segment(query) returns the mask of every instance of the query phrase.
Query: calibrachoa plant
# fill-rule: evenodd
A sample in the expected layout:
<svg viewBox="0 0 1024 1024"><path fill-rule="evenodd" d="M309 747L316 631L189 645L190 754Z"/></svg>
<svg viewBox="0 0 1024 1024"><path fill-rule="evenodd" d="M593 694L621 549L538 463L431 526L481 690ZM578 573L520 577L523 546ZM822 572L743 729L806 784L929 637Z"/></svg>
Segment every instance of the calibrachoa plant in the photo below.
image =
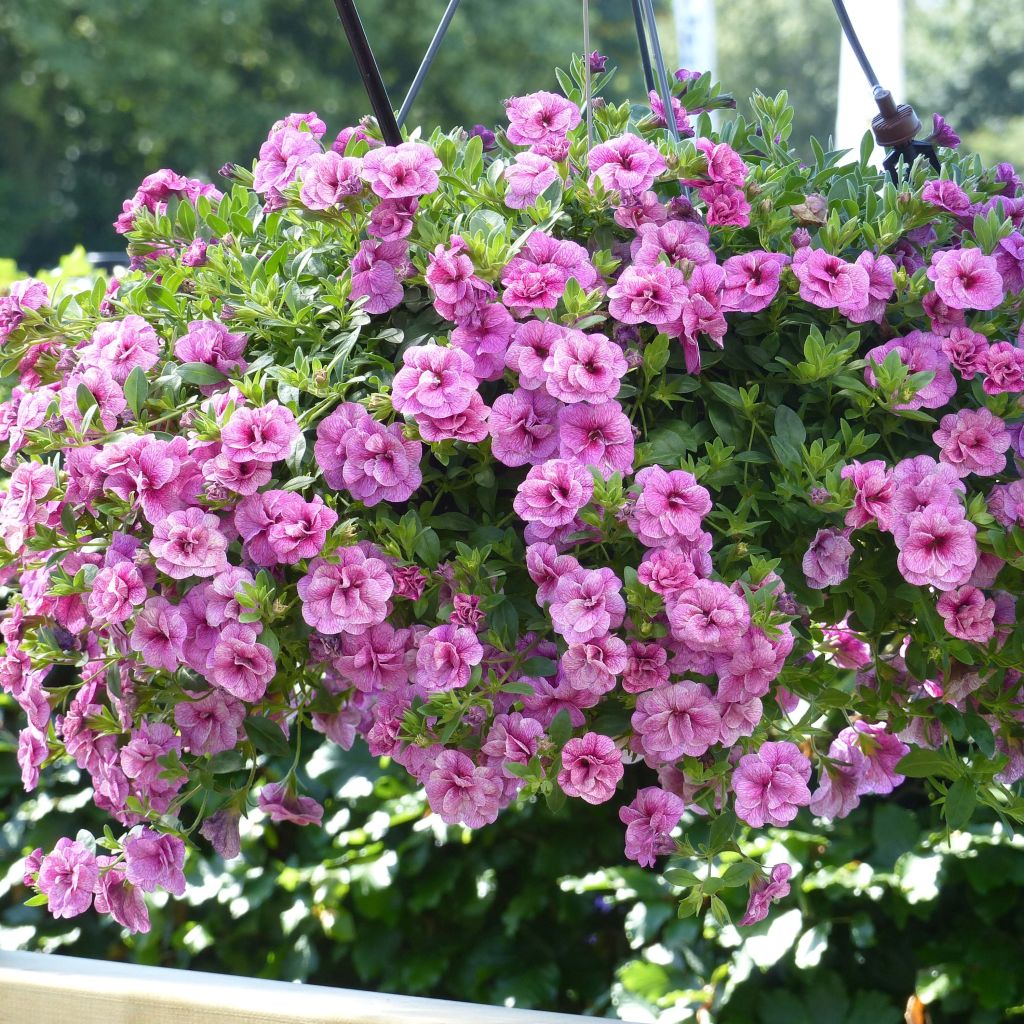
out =
<svg viewBox="0 0 1024 1024"><path fill-rule="evenodd" d="M783 93L713 132L707 110L730 103L706 75L677 74L673 113L683 141L667 139L664 107L594 102L592 140L582 116L582 62L577 58L561 89L509 99L506 124L383 145L370 122L331 137L316 113L294 113L273 126L252 170L227 166L228 193L164 169L147 178L116 220L133 256L131 274L79 297L51 297L40 283L19 284L2 303L3 373L12 386L0 416L7 482L0 510L7 602L0 681L26 711L17 757L29 790L54 760L72 758L118 828L66 838L29 858L25 878L56 917L98 909L134 931L149 927L144 892L183 893L187 841L237 856L240 817L257 805L274 820L319 827L324 808L302 789L304 739L313 731L346 749L360 741L416 778L443 822L483 828L513 801L583 799L622 819L626 855L682 889L681 913L728 915L719 890L749 884L748 925L790 890L788 865L765 869L739 851L740 830L789 825L800 813L833 820L915 776L926 778L950 828L963 827L979 803L1009 822L1024 820L1024 707L1017 602L1023 578L1024 190L1009 165L987 171L937 118L942 176L919 163L896 184L860 159L820 150L806 166L786 146L792 114Z"/></svg>

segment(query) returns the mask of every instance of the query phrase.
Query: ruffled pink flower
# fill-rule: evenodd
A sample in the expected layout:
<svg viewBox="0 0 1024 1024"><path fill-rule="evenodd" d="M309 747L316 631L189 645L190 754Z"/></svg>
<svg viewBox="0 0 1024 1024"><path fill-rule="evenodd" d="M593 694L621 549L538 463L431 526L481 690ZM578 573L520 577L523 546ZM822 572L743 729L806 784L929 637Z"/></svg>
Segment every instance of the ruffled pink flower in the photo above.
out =
<svg viewBox="0 0 1024 1024"><path fill-rule="evenodd" d="M428 257L428 265L424 276L435 295L434 305L441 316L449 320L460 320L468 315L479 305L494 297L494 289L476 275L471 257L466 254L466 243L459 235L452 235L448 249L439 244Z"/></svg>
<svg viewBox="0 0 1024 1024"><path fill-rule="evenodd" d="M645 553L643 560L637 571L638 580L654 592L664 597L678 593L694 585L704 572L698 573L692 556L674 548L656 548Z"/></svg>
<svg viewBox="0 0 1024 1024"><path fill-rule="evenodd" d="M478 306L461 320L450 336L453 346L462 350L473 360L473 372L478 380L499 380L503 374L507 350L516 323L506 308L499 303L487 303Z"/></svg>
<svg viewBox="0 0 1024 1024"><path fill-rule="evenodd" d="M847 513L845 521L847 526L856 529L861 528L874 521L883 530L889 530L892 516L891 508L895 492L894 476L882 460L874 460L864 463L855 460L852 464L843 468L841 472L842 479L851 479L855 487L854 505Z"/></svg>
<svg viewBox="0 0 1024 1024"><path fill-rule="evenodd" d="M674 762L685 756L702 756L719 740L721 724L719 708L706 685L685 681L676 684L660 686L639 695L631 721L642 751L647 758L656 763Z"/></svg>
<svg viewBox="0 0 1024 1024"><path fill-rule="evenodd" d="M865 251L857 257L856 264L864 269L868 276L868 300L864 303L844 303L837 308L851 323L862 323L871 321L881 323L887 303L895 289L894 279L895 263L886 255L875 256L873 253Z"/></svg>
<svg viewBox="0 0 1024 1024"><path fill-rule="evenodd" d="M634 452L634 438L632 425L617 401L607 401L600 404L581 403L567 406L559 412L558 427L559 458L574 459L586 466L593 466L608 480L614 473L627 474L632 473Z"/></svg>
<svg viewBox="0 0 1024 1024"><path fill-rule="evenodd" d="M168 834L159 834L147 827L127 838L124 844L127 880L145 892L153 892L159 887L176 896L184 895L186 884L183 871L185 845L179 837Z"/></svg>
<svg viewBox="0 0 1024 1024"><path fill-rule="evenodd" d="M273 190L279 191L294 180L314 156L321 155L321 148L317 140L312 134L293 127L288 127L271 133L259 150L259 157L254 171L253 190L259 193L267 193Z"/></svg>
<svg viewBox="0 0 1024 1024"><path fill-rule="evenodd" d="M152 668L175 672L182 662L182 648L187 632L185 621L180 612L165 599L159 596L148 599L136 618L130 636L131 649L142 654L143 661Z"/></svg>
<svg viewBox="0 0 1024 1024"><path fill-rule="evenodd" d="M425 784L425 788L430 807L447 824L464 824L471 828L479 828L497 819L503 787L496 769L475 765L465 753L457 750L442 750Z"/></svg>
<svg viewBox="0 0 1024 1024"><path fill-rule="evenodd" d="M245 372L247 362L241 358L249 338L243 333L231 333L224 324L211 320L202 320L189 322L187 333L174 342L174 356L181 362L200 362L212 366L225 375L239 375Z"/></svg>
<svg viewBox="0 0 1024 1024"><path fill-rule="evenodd" d="M1018 394L1024 392L1024 348L1018 347L1006 342L998 342L991 345L984 354L980 372L984 375L983 390L988 395L998 395L1006 393Z"/></svg>
<svg viewBox="0 0 1024 1024"><path fill-rule="evenodd" d="M1008 236L1000 240L993 254L1006 291L1011 294L1017 294L1024 290L1024 236L1018 231L1014 231Z"/></svg>
<svg viewBox="0 0 1024 1024"><path fill-rule="evenodd" d="M506 768L509 763L526 765L537 752L538 741L544 734L544 726L537 720L515 712L509 714L500 714L495 717L487 736L481 747L481 753L487 757L489 766L501 767L503 774L510 778L516 777Z"/></svg>
<svg viewBox="0 0 1024 1024"><path fill-rule="evenodd" d="M555 182L558 175L555 166L549 158L529 152L516 154L514 163L507 168L504 175L508 185L504 199L505 205L512 209L523 209L533 206L544 191Z"/></svg>
<svg viewBox="0 0 1024 1024"><path fill-rule="evenodd" d="M315 559L297 585L304 620L311 626L328 635L343 633L360 634L383 620L387 615L394 584L385 562L379 558L366 555L360 547L353 546L336 549L337 564Z"/></svg>
<svg viewBox="0 0 1024 1024"><path fill-rule="evenodd" d="M635 480L641 489L629 519L630 530L648 547L675 547L682 541L696 540L700 536L703 517L711 510L712 505L709 492L697 482L693 474L680 470L667 471L659 466L651 466L638 471Z"/></svg>
<svg viewBox="0 0 1024 1024"><path fill-rule="evenodd" d="M712 263L716 260L709 246L709 234L705 225L689 221L670 220L660 223L643 223L637 229L637 235L630 245L630 254L635 266L649 266L659 262L663 254L672 264L687 260L698 265ZM788 262L789 257L781 257L782 262Z"/></svg>
<svg viewBox="0 0 1024 1024"><path fill-rule="evenodd" d="M901 543L897 564L902 575L909 582L918 586L932 586L941 591L951 590L967 582L977 562L978 552L975 540L976 528L965 516L961 506L941 508L930 508L912 515L907 524L907 532Z"/></svg>
<svg viewBox="0 0 1024 1024"><path fill-rule="evenodd" d="M180 731L183 745L196 755L212 755L234 748L242 734L242 724L246 715L245 706L239 701L220 689L212 689L195 700L183 700L174 705L174 720Z"/></svg>
<svg viewBox="0 0 1024 1024"><path fill-rule="evenodd" d="M896 352L900 361L909 371L908 375L923 372L934 373L933 379L914 394L908 401L896 404L897 409L939 408L951 399L956 392L956 383L951 371L948 359L944 351L943 340L939 336L924 332L914 331L904 337L893 339L868 351L865 356L869 364L864 373L866 382L873 387L878 386L872 363L881 365L890 353Z"/></svg>
<svg viewBox="0 0 1024 1024"><path fill-rule="evenodd" d="M609 313L614 319L627 324L649 323L655 325L671 323L682 316L683 299L686 293L686 281L679 269L661 264L643 267L629 266L609 290Z"/></svg>
<svg viewBox="0 0 1024 1024"><path fill-rule="evenodd" d="M94 331L88 344L81 350L83 362L104 367L118 384L123 385L132 370L137 367L146 372L157 364L162 344L155 331L142 317L132 314L121 320L101 322Z"/></svg>
<svg viewBox="0 0 1024 1024"><path fill-rule="evenodd" d="M774 865L768 878L758 874L751 883L747 908L744 914L737 923L741 926L748 926L758 923L767 917L771 904L788 895L790 891L790 879L792 872L790 865L784 863Z"/></svg>
<svg viewBox="0 0 1024 1024"><path fill-rule="evenodd" d="M921 299L923 309L930 321L931 331L936 334L945 337L950 335L952 329L966 327L965 311L947 306L936 292L928 292Z"/></svg>
<svg viewBox="0 0 1024 1024"><path fill-rule="evenodd" d="M805 301L822 308L858 308L867 306L869 299L869 275L861 265L848 263L822 249L801 248L794 254L792 268L800 284L800 297Z"/></svg>
<svg viewBox="0 0 1024 1024"><path fill-rule="evenodd" d="M581 117L579 108L564 97L550 92L540 91L506 100L505 107L510 126L505 134L511 144L535 147L565 140L566 134L580 123Z"/></svg>
<svg viewBox="0 0 1024 1024"><path fill-rule="evenodd" d="M323 807L314 799L297 795L285 782L267 783L260 792L258 802L260 809L270 816L273 822L289 822L300 826L321 824L323 815Z"/></svg>
<svg viewBox="0 0 1024 1024"><path fill-rule="evenodd" d="M421 640L416 657L416 681L422 689L428 692L441 691L464 687L469 683L473 668L483 660L483 649L475 634L468 628L447 624L431 629Z"/></svg>
<svg viewBox="0 0 1024 1024"><path fill-rule="evenodd" d="M549 610L556 630L569 644L583 643L606 634L621 625L626 606L621 594L621 582L612 569L604 567L596 570L584 570L561 578L555 588L554 596Z"/></svg>
<svg viewBox="0 0 1024 1024"><path fill-rule="evenodd" d="M568 276L562 268L552 264L538 265L522 261L512 261L504 268L501 280L505 288L501 300L519 316L524 316L537 309L553 309L564 292Z"/></svg>
<svg viewBox="0 0 1024 1024"><path fill-rule="evenodd" d="M477 443L487 436L490 411L478 394L474 394L468 407L460 412L449 416L437 417L420 414L416 417L421 438L428 442L455 440L471 443Z"/></svg>
<svg viewBox="0 0 1024 1024"><path fill-rule="evenodd" d="M670 103L673 117L678 132L681 137L691 137L694 132L686 111L676 96L670 96ZM650 90L648 95L653 117L658 126L667 127L668 121L665 112L664 103L656 90Z"/></svg>
<svg viewBox="0 0 1024 1024"><path fill-rule="evenodd" d="M570 555L559 555L555 546L549 543L539 542L528 545L526 552L526 566L531 579L537 586L537 603L543 607L554 599L558 583L564 577L570 576L579 579L583 571L577 559Z"/></svg>
<svg viewBox="0 0 1024 1024"><path fill-rule="evenodd" d="M232 622L223 629L212 651L208 676L212 682L234 696L248 703L254 703L263 697L270 682L276 673L276 665L273 654L267 646L257 642L258 626Z"/></svg>
<svg viewBox="0 0 1024 1024"><path fill-rule="evenodd" d="M402 241L385 241L371 238L362 241L351 263L352 273L350 299L366 299L362 307L367 312L374 315L386 312L400 304L404 296L402 281L411 268L407 258L407 245Z"/></svg>
<svg viewBox="0 0 1024 1024"><path fill-rule="evenodd" d="M570 330L562 333L554 342L543 367L546 376L546 388L552 396L567 404L586 402L597 405L615 398L620 388L620 381L628 369L621 348L602 334L586 334L582 331Z"/></svg>
<svg viewBox="0 0 1024 1024"><path fill-rule="evenodd" d="M278 490L271 490L252 495L237 505L234 514L234 522L246 546L246 553L257 565L270 566L278 563L294 564L300 560L315 557L322 549L328 531L338 521L337 513L323 505L322 499L318 496L308 503L297 493Z"/></svg>
<svg viewBox="0 0 1024 1024"><path fill-rule="evenodd" d="M989 598L977 586L965 585L940 595L935 608L943 619L944 625L948 633L956 638L980 644L986 644L995 634L994 616L995 612L995 602Z"/></svg>
<svg viewBox="0 0 1024 1024"><path fill-rule="evenodd" d="M818 530L803 558L802 567L808 586L819 590L842 583L847 578L849 571L849 564L853 551L846 531L834 529Z"/></svg>
<svg viewBox="0 0 1024 1024"><path fill-rule="evenodd" d="M778 293L782 268L790 262L790 258L784 254L756 250L730 257L721 265L725 276L721 302L724 310L748 313L756 313L768 307Z"/></svg>
<svg viewBox="0 0 1024 1024"><path fill-rule="evenodd" d="M557 239L542 231L531 233L522 247L509 261L505 268L515 273L547 268L557 273L566 281L572 277L586 291L598 285L598 274L590 260L588 252L583 246L568 239Z"/></svg>
<svg viewBox="0 0 1024 1024"><path fill-rule="evenodd" d="M504 465L511 467L542 463L557 453L559 445L559 411L563 406L543 390L527 390L518 387L513 393L499 396L490 410L489 429L492 440L491 450L495 459Z"/></svg>
<svg viewBox="0 0 1024 1024"><path fill-rule="evenodd" d="M604 803L613 796L618 783L622 779L624 772L621 753L611 738L602 734L589 732L581 737L570 738L562 749L561 758L562 767L558 774L557 781L562 790L570 797L578 797L591 804Z"/></svg>
<svg viewBox="0 0 1024 1024"><path fill-rule="evenodd" d="M628 693L641 693L668 684L670 673L667 663L669 653L658 643L645 643L638 641L632 641L629 646L626 664L622 672L622 687Z"/></svg>
<svg viewBox="0 0 1024 1024"><path fill-rule="evenodd" d="M102 869L95 896L95 910L101 914L108 914L131 934L148 932L150 928L148 909L139 889L127 882L125 868L112 866L116 858L110 857L98 857L97 864Z"/></svg>
<svg viewBox="0 0 1024 1024"><path fill-rule="evenodd" d="M154 528L149 547L156 560L157 569L178 580L194 577L207 577L215 575L227 567L226 550L229 542L220 529L220 521L216 516L194 507L172 512Z"/></svg>
<svg viewBox="0 0 1024 1024"><path fill-rule="evenodd" d="M57 919L75 917L85 912L92 905L94 893L99 881L99 871L96 857L80 842L62 836L57 842L52 852L43 858L38 871L37 884L39 891L47 896L48 911Z"/></svg>
<svg viewBox="0 0 1024 1024"><path fill-rule="evenodd" d="M364 180L368 181L374 193L384 199L394 199L423 196L438 189L439 180L436 172L443 166L429 145L421 143L405 142L395 147L385 146L372 149L363 157L361 173Z"/></svg>
<svg viewBox="0 0 1024 1024"><path fill-rule="evenodd" d="M935 284L935 290L948 307L958 309L990 310L999 305L1004 299L1004 288L996 260L978 248L937 251L933 253L927 275Z"/></svg>
<svg viewBox="0 0 1024 1024"><path fill-rule="evenodd" d="M235 411L221 433L222 450L231 461L272 463L287 458L300 434L300 429L293 413L273 399L264 406L243 406Z"/></svg>
<svg viewBox="0 0 1024 1024"><path fill-rule="evenodd" d="M992 476L1001 472L1006 466L1006 452L1010 446L1010 436L1003 421L985 407L977 409L962 409L941 419L939 429L933 433L933 440L941 448L940 460L953 467L960 478L974 473L981 476Z"/></svg>
<svg viewBox="0 0 1024 1024"><path fill-rule="evenodd" d="M91 419L91 429L95 430L100 424L105 431L111 431L116 428L119 417L128 406L121 386L104 367L93 366L71 374L59 394L59 411L70 426L81 431L84 415L79 405L79 389L83 386L92 397L97 409Z"/></svg>
<svg viewBox="0 0 1024 1024"><path fill-rule="evenodd" d="M304 166L302 172L301 202L309 209L319 211L326 210L358 195L363 191L362 162L359 158L345 157L332 150L311 157Z"/></svg>
<svg viewBox="0 0 1024 1024"><path fill-rule="evenodd" d="M910 747L888 731L885 723L871 723L860 719L850 728L844 729L839 736L839 740L846 740L852 748L855 744L861 759L858 768L858 792L862 795L866 794L887 795L904 782L906 777L896 772L896 765L910 751Z"/></svg>
<svg viewBox="0 0 1024 1024"><path fill-rule="evenodd" d="M392 404L396 411L405 415L425 414L434 417L450 416L463 411L468 407L477 388L472 359L459 349L430 345L411 347L404 352L402 369L395 376L392 387Z"/></svg>
<svg viewBox="0 0 1024 1024"><path fill-rule="evenodd" d="M39 770L50 754L46 734L31 724L19 732L16 759L19 766L23 788L27 792L34 790L38 784L40 775Z"/></svg>
<svg viewBox="0 0 1024 1024"><path fill-rule="evenodd" d="M971 201L968 195L956 182L946 179L928 181L922 190L921 197L922 201L953 214L960 215L966 214L970 209Z"/></svg>
<svg viewBox="0 0 1024 1024"><path fill-rule="evenodd" d="M957 326L951 328L941 343L942 350L952 365L966 381L970 381L980 372L984 371L989 344L985 336L965 326Z"/></svg>
<svg viewBox="0 0 1024 1024"><path fill-rule="evenodd" d="M591 173L589 182L592 189L595 180L599 180L606 190L614 191L624 195L631 195L649 189L656 179L666 168L665 160L656 147L633 134L625 134L592 148L588 157L588 166Z"/></svg>
<svg viewBox="0 0 1024 1024"><path fill-rule="evenodd" d="M372 210L366 233L383 240L392 241L406 238L411 233L419 203L418 198L408 198L383 200Z"/></svg>
<svg viewBox="0 0 1024 1024"><path fill-rule="evenodd" d="M764 742L757 752L741 757L733 773L732 787L736 795L735 811L738 817L753 827L760 828L767 823L780 827L787 825L795 818L800 806L806 806L810 801L810 793L807 785L811 771L811 763L794 744L787 742Z"/></svg>
<svg viewBox="0 0 1024 1024"><path fill-rule="evenodd" d="M543 387L547 375L543 368L544 363L549 356L556 340L564 335L565 329L551 321L527 320L516 327L513 334L512 341L506 353L506 366L518 374L520 387L534 391Z"/></svg>
<svg viewBox="0 0 1024 1024"><path fill-rule="evenodd" d="M357 635L341 634L341 652L333 659L333 664L338 673L364 693L372 693L402 687L409 681L411 666L410 652L411 640L410 631L405 629L397 630L387 622L382 622Z"/></svg>
<svg viewBox="0 0 1024 1024"><path fill-rule="evenodd" d="M627 662L627 646L618 636L604 635L582 643L571 643L559 662L562 676L573 689L584 690L596 695L607 693L615 687L615 677L624 670Z"/></svg>
<svg viewBox="0 0 1024 1024"><path fill-rule="evenodd" d="M678 824L684 809L684 801L680 796L658 787L646 787L639 790L631 803L619 809L619 820L626 825L625 844L625 853L628 858L637 862L644 867L653 867L658 856L675 851L675 844L671 837L671 832Z"/></svg>
<svg viewBox="0 0 1024 1024"><path fill-rule="evenodd" d="M421 470L422 446L418 441L406 438L400 424L394 423L386 427L368 418L346 434L342 482L352 495L370 508L384 501L395 504L408 500L422 482Z"/></svg>
<svg viewBox="0 0 1024 1024"><path fill-rule="evenodd" d="M325 480L330 487L337 489L345 486L343 474L346 456L346 444L350 431L359 428L372 431L371 418L364 407L356 403L346 402L340 405L317 425L317 439L314 446L314 457L317 464L323 472Z"/></svg>
<svg viewBox="0 0 1024 1024"><path fill-rule="evenodd" d="M573 522L578 512L588 504L593 494L593 480L589 472L576 461L554 459L530 469L525 480L519 485L513 504L516 514L526 523L538 523L551 528L567 526Z"/></svg>
<svg viewBox="0 0 1024 1024"><path fill-rule="evenodd" d="M717 581L698 579L691 587L671 596L667 609L672 635L693 650L726 655L736 649L750 625L749 611L746 601L724 584Z"/></svg>
<svg viewBox="0 0 1024 1024"><path fill-rule="evenodd" d="M140 571L131 561L124 561L117 564L102 568L94 577L87 601L87 605L95 623L101 625L121 623L131 617L135 608L142 604L146 598L147 590Z"/></svg>
<svg viewBox="0 0 1024 1024"><path fill-rule="evenodd" d="M707 207L706 218L708 225L746 227L749 223L749 216L751 208L742 189L723 183L716 183L699 188L698 195Z"/></svg>

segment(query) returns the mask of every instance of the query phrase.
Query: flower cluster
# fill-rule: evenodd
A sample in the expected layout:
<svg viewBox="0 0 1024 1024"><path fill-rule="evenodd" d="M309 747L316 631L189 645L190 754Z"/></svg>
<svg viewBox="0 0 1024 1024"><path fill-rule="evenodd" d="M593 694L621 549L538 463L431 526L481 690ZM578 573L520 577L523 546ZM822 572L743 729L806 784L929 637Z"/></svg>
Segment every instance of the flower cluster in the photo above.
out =
<svg viewBox="0 0 1024 1024"><path fill-rule="evenodd" d="M273 822L318 827L330 798L297 769L316 743L365 744L415 777L442 822L479 829L513 803L539 798L615 805L628 858L650 868L670 856L688 908L727 913L717 891L750 882L747 925L790 891L788 864L767 873L740 853L740 829L790 825L801 813L830 821L913 777L933 777L949 825L964 825L965 786L1002 814L1024 819L1016 784L1024 774L1023 641L1017 608L1024 568L1024 332L1024 196L947 151L939 180L918 164L898 192L859 163L804 167L784 149L791 112L761 95L721 142L698 114L721 101L704 76L678 75L672 112L684 140L670 141L659 96L639 122L628 106L596 105L589 149L578 89L509 99L506 126L384 145L367 126L330 137L316 113L295 113L274 125L252 169L229 167L230 195L163 169L145 180L118 219L136 262L115 293L57 302L40 283L21 284L0 301L0 352L13 386L0 406L2 574L7 588L0 684L25 712L16 755L27 790L43 784L52 761L73 760L121 832L65 839L27 858L26 879L56 917L96 908L135 932L148 926L144 892L183 893L186 838L237 856L240 817L257 808Z"/></svg>

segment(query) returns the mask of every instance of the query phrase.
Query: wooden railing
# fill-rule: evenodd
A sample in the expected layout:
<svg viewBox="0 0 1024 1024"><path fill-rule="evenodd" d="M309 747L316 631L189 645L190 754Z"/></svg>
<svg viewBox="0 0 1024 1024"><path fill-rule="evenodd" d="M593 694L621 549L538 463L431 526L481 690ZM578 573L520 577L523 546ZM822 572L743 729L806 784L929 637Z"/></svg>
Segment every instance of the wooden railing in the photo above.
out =
<svg viewBox="0 0 1024 1024"><path fill-rule="evenodd" d="M0 952L0 1024L561 1024L579 1023L585 1018L566 1015L236 977L26 952Z"/></svg>

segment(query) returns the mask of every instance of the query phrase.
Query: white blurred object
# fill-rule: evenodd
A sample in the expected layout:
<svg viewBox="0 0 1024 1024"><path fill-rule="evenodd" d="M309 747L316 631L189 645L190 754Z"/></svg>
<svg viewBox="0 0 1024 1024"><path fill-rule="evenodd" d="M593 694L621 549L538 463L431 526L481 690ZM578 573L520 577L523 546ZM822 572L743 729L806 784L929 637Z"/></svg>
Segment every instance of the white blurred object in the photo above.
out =
<svg viewBox="0 0 1024 1024"><path fill-rule="evenodd" d="M904 0L846 0L848 13L861 44L882 86L890 92L897 103L906 103L904 61ZM872 89L851 47L840 29L841 39L835 148L858 151L861 140L878 110L872 94ZM873 159L879 163L884 157L884 153L876 144Z"/></svg>
<svg viewBox="0 0 1024 1024"><path fill-rule="evenodd" d="M716 63L715 0L673 0L673 8L679 67L703 73L709 71L714 75Z"/></svg>

